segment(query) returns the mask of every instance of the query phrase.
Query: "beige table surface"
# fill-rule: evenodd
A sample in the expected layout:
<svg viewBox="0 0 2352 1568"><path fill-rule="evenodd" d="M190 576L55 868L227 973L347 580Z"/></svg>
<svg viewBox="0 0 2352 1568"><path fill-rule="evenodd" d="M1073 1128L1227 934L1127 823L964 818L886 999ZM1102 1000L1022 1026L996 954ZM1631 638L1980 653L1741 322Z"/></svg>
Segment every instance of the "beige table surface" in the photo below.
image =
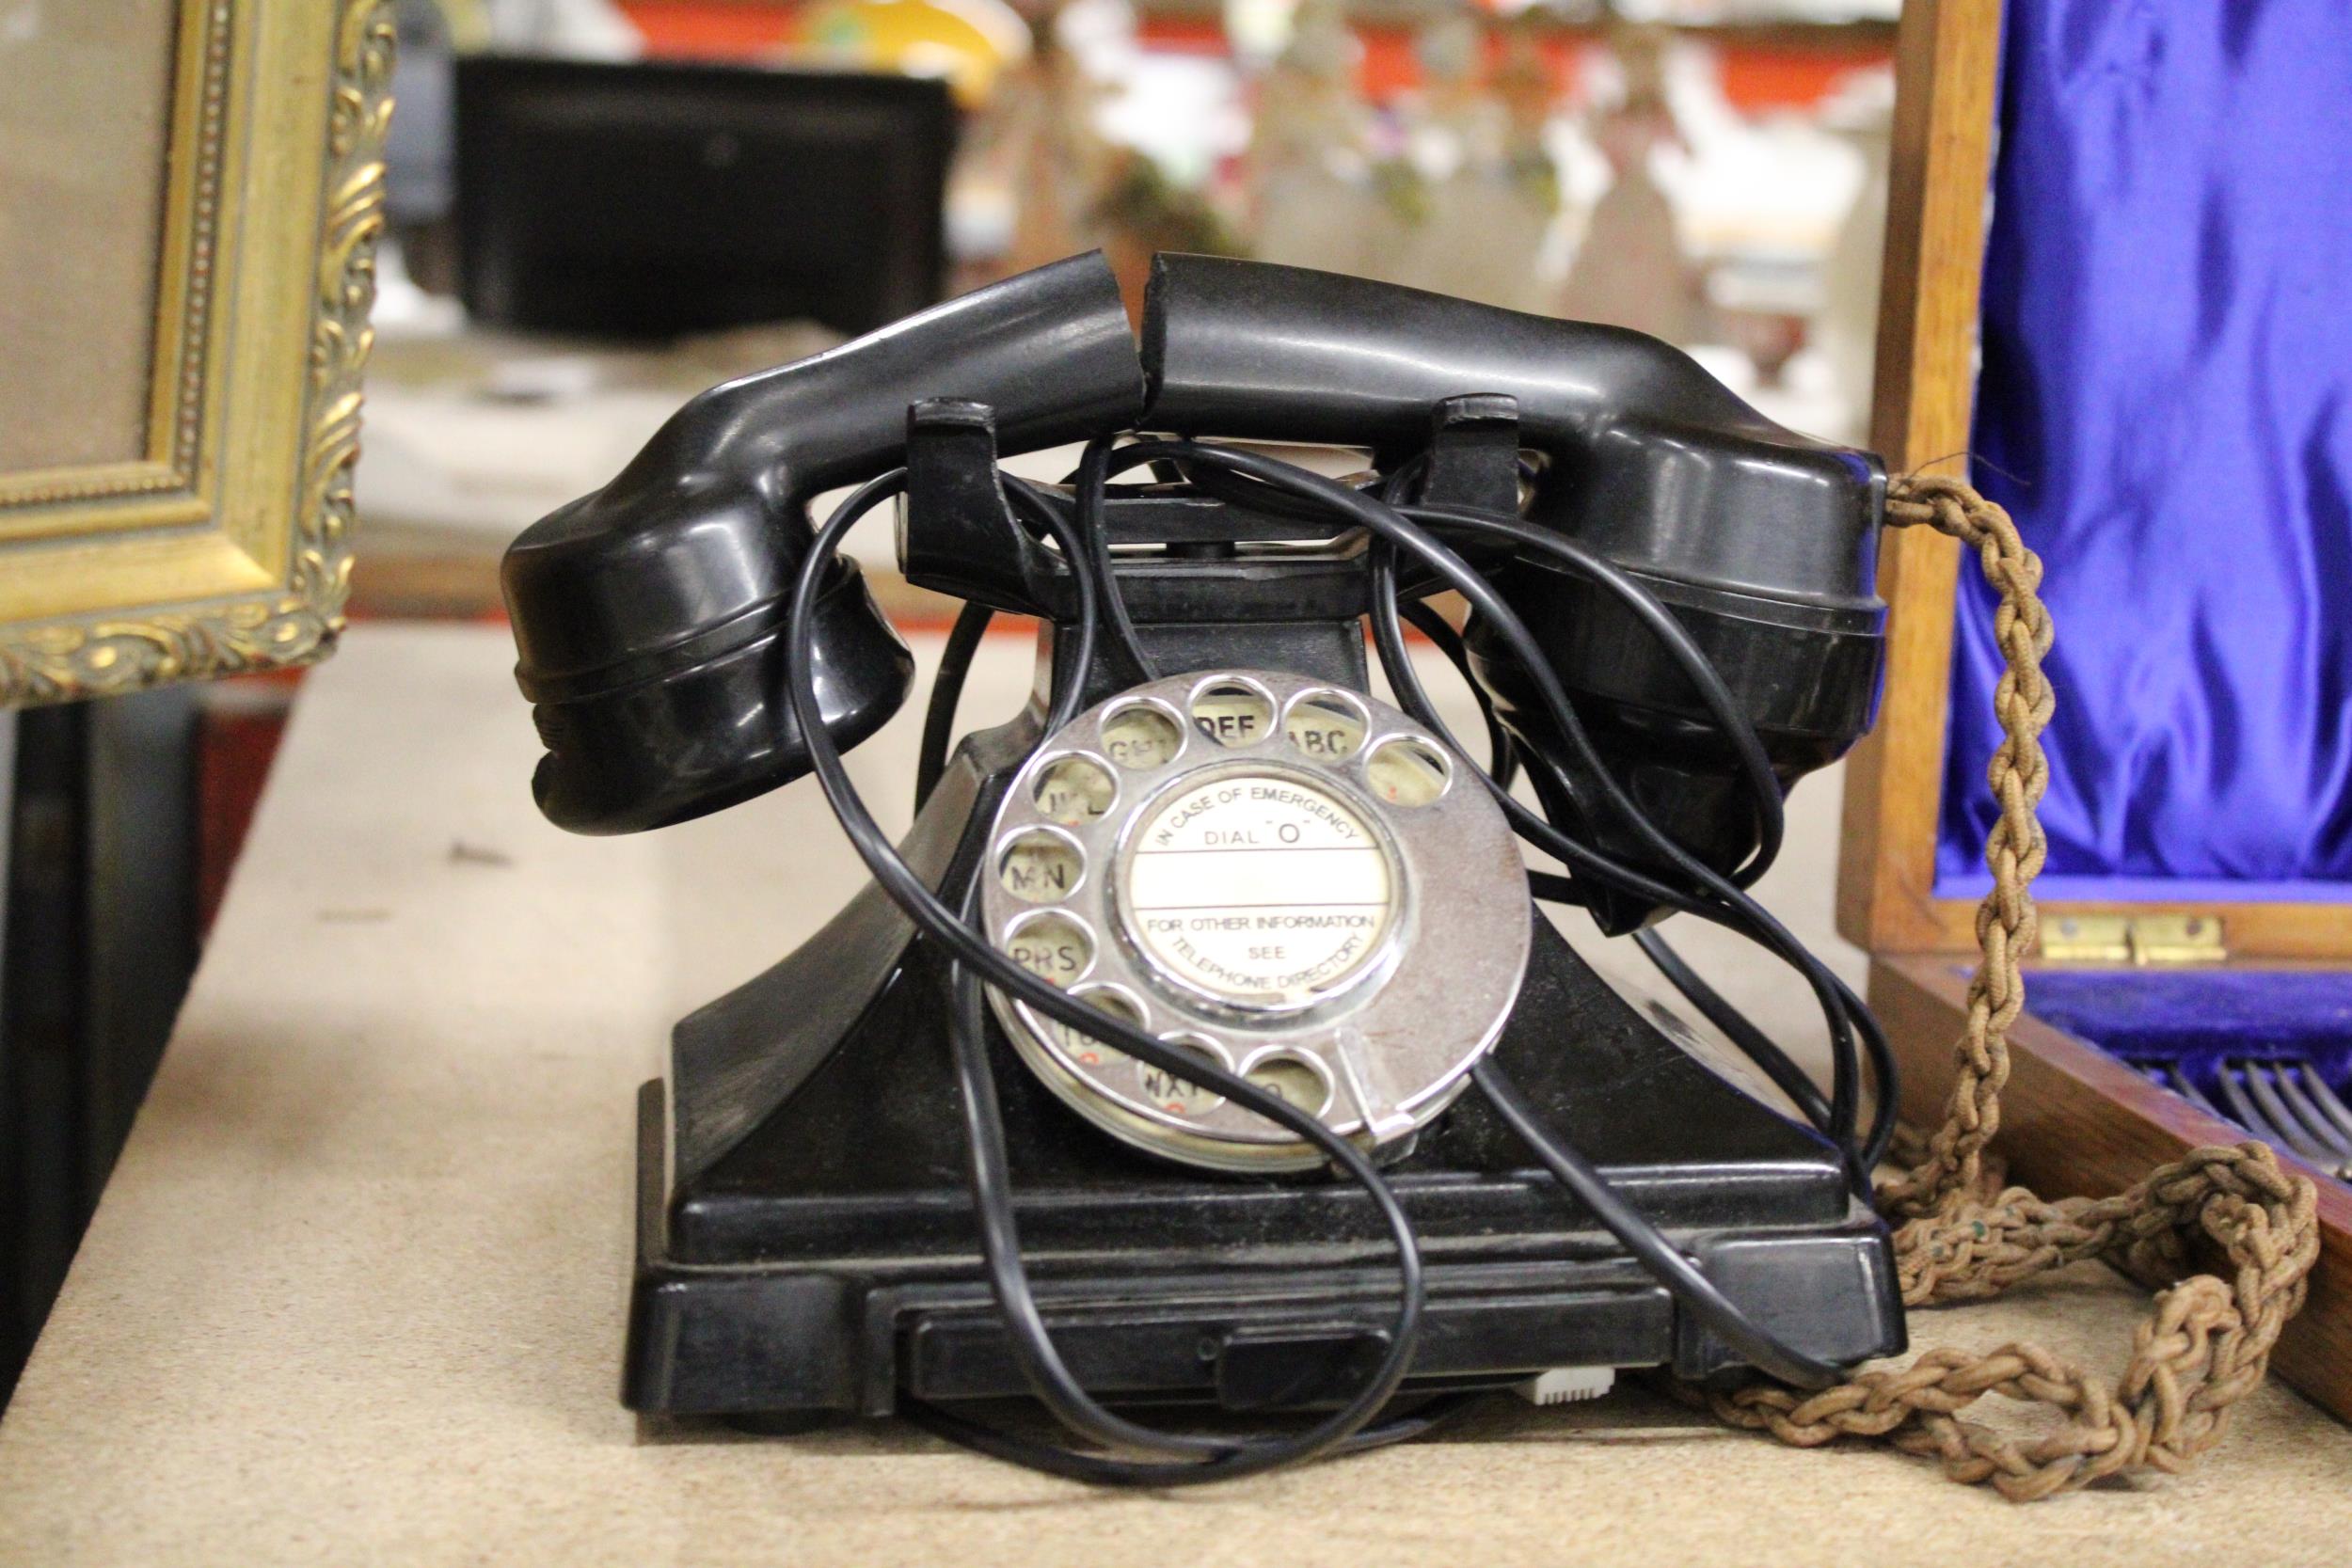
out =
<svg viewBox="0 0 2352 1568"><path fill-rule="evenodd" d="M1867 1450L1790 1452L1637 1392L1543 1412L1500 1398L1442 1439L1203 1493L1113 1497L969 1457L896 1424L787 1441L641 1428L616 1402L633 1087L652 1071L671 1020L814 930L854 884L853 861L809 784L662 835L572 839L537 819L525 784L535 750L501 630L365 625L308 685L258 824L155 1086L0 1433L0 1563L2352 1563L2352 1434L2279 1388L2250 1402L2227 1446L2195 1473L2020 1509L1948 1484L1922 1462ZM2027 1334L2106 1367L2118 1366L2138 1298L2095 1267L2011 1303L1916 1318L1917 1339L1987 1346ZM1801 790L1791 849L1765 892L1807 937L1826 942L1836 788L1824 780ZM902 820L916 715L852 756L888 820ZM1796 1031L1805 1012L1791 982L1691 941L1733 991ZM992 638L964 712L988 721L1018 701L1026 649Z"/></svg>

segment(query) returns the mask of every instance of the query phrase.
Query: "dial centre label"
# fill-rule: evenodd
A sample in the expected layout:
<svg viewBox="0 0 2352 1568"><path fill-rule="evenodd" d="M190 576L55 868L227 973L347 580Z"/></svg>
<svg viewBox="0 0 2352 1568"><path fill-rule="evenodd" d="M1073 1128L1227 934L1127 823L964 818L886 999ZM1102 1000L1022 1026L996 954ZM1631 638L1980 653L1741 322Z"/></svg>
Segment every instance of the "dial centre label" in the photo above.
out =
<svg viewBox="0 0 2352 1568"><path fill-rule="evenodd" d="M1125 916L1136 942L1159 965L1202 990L1238 1003L1294 1006L1326 994L1358 973L1375 955L1395 915L1398 888L1389 855L1355 811L1326 790L1281 774L1229 775L1177 790L1153 809L1134 838L1126 874Z"/></svg>

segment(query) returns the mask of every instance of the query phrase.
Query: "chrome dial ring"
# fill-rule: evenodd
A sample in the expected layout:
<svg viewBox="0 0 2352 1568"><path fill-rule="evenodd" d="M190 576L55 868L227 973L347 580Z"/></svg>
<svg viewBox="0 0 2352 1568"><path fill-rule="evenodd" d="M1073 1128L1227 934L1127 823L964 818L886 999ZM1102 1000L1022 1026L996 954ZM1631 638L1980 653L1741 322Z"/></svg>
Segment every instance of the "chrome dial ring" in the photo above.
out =
<svg viewBox="0 0 2352 1568"><path fill-rule="evenodd" d="M1533 918L1522 863L1507 822L1468 764L1410 718L1359 693L1290 674L1243 670L1196 673L1139 686L1083 713L1040 748L1008 789L990 832L980 903L991 941L1042 977L1309 1109L1336 1131L1377 1147L1405 1138L1449 1105L1506 1020L1527 965ZM1132 1144L1189 1164L1237 1171L1307 1168L1321 1162L1311 1145L1221 1097L1049 1021L991 990L992 1006L1027 1066L1078 1113Z"/></svg>

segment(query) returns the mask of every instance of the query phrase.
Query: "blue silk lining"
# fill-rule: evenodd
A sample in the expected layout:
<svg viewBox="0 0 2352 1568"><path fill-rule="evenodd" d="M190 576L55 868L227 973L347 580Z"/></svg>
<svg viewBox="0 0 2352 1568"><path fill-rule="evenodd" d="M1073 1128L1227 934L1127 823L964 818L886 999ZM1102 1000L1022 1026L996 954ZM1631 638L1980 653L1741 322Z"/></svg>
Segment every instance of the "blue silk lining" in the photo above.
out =
<svg viewBox="0 0 2352 1568"><path fill-rule="evenodd" d="M2137 1065L2174 1065L2199 1088L2214 1096L2224 1062L2247 1057L2308 1061L2341 1095L2352 1086L2352 971L2220 971L2163 972L2141 969L2109 972L2036 971L2027 981L2029 1008L2036 1017Z"/></svg>
<svg viewBox="0 0 2352 1568"><path fill-rule="evenodd" d="M1984 277L1975 483L2010 510L2048 568L2043 591L2058 628L2050 786L2042 813L2050 836L2048 896L2352 900L2352 8L2340 0L2021 0L2008 8L1997 174ZM1994 814L1982 772L1997 738L1989 699L2001 669L1990 638L1994 602L1967 571L1960 598L1937 866L1939 894L1963 896L1982 887L1981 848Z"/></svg>

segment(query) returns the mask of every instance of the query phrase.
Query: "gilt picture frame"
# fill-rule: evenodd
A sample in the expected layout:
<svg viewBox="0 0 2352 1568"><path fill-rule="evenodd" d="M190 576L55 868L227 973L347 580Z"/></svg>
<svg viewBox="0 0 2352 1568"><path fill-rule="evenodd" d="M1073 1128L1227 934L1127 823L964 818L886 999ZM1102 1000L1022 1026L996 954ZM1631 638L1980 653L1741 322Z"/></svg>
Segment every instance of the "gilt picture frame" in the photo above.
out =
<svg viewBox="0 0 2352 1568"><path fill-rule="evenodd" d="M0 0L0 707L45 704L310 661L329 652L344 623L362 375L371 347L374 246L382 229L393 34L390 0Z"/></svg>

